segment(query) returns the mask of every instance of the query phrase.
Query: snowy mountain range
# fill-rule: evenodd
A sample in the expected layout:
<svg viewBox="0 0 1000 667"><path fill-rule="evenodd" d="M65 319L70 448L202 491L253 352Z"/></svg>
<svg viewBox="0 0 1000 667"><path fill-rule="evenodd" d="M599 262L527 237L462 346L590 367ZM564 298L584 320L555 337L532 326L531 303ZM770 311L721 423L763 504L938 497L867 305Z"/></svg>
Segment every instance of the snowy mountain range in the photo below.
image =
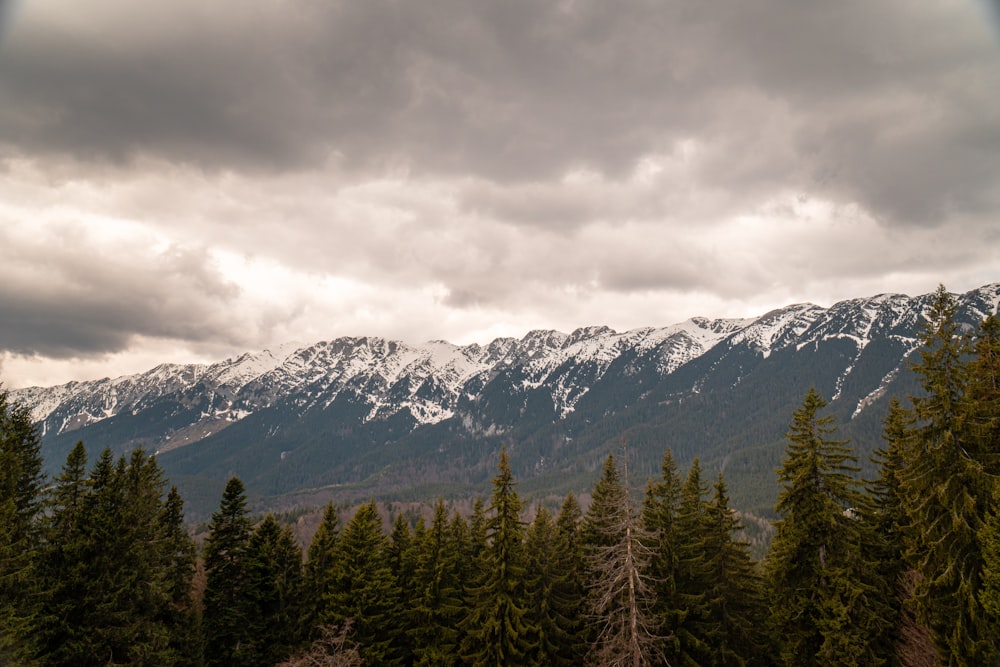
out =
<svg viewBox="0 0 1000 667"><path fill-rule="evenodd" d="M862 451L875 447L886 396L912 390L906 359L918 346L919 325L930 296L883 295L840 302L829 308L799 303L749 319L692 319L671 326L619 332L597 325L572 332L532 331L520 339L500 338L485 345L458 346L442 341L413 344L370 337L338 339L248 353L210 365L162 365L138 375L11 391L11 395L31 408L43 434L43 449L51 469L57 469L71 445L82 438L91 452L106 446L122 452L140 445L159 454L166 471L194 494L220 486L230 474L240 474L251 491L264 495L299 493L305 488L332 493L386 494L476 487L490 476L497 447L507 444L516 470L539 491L585 486L605 454L625 433L634 443L637 470L652 472L667 445L682 460L697 456L740 477L754 478L778 464L784 428L808 387L816 386ZM1000 305L999 282L958 296L961 319L970 329Z"/></svg>

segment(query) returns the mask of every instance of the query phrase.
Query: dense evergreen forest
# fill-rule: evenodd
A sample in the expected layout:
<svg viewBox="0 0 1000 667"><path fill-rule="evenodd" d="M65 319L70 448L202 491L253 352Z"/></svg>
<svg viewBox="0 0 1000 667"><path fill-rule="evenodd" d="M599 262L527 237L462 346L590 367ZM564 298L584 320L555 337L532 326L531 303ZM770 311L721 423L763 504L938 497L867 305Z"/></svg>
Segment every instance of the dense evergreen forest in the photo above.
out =
<svg viewBox="0 0 1000 667"><path fill-rule="evenodd" d="M91 464L82 442L71 451L59 475L48 481L42 473L39 437L25 408L0 397L0 664L37 666L169 665L422 665L970 665L1000 664L1000 352L1000 320L991 315L974 333L959 330L953 298L941 287L929 312L913 371L923 391L890 407L872 481L858 479L859 463L816 392L810 391L790 419L785 457L779 470L776 532L764 562L753 561L723 476L706 480L696 459L683 476L666 450L660 472L640 490L629 477L627 447L608 456L585 513L571 493L557 513L523 506L505 452L501 453L490 499L478 499L469 517L438 501L429 520L394 517L389 531L374 500L347 517L331 504L304 555L289 529L270 515L254 525L239 478L229 480L200 553L183 522L183 499L167 484L155 458L140 450L116 460L107 449Z"/></svg>

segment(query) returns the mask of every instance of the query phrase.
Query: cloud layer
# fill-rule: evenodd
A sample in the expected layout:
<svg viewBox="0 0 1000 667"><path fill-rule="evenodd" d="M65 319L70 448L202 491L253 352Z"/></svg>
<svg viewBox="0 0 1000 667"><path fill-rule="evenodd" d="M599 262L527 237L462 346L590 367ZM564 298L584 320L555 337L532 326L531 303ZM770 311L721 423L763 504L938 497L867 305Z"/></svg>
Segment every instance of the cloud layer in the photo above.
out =
<svg viewBox="0 0 1000 667"><path fill-rule="evenodd" d="M161 350L206 357L279 342L357 334L470 341L542 327L663 325L695 314L738 315L796 300L824 301L884 291L928 291L940 282L959 290L1000 279L1000 42L990 2L916 3L664 2L646 0L476 3L442 0L421 3L266 0L143 4L95 0L85 13L53 0L9 6L0 43L0 347L6 384L58 380L104 359L110 375Z"/></svg>

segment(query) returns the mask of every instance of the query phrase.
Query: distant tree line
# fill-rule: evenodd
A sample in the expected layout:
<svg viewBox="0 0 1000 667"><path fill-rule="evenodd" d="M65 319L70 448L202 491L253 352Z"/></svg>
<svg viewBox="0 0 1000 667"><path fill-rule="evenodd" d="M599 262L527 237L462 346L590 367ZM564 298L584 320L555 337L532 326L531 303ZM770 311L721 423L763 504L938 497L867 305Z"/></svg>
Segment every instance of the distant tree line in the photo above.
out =
<svg viewBox="0 0 1000 667"><path fill-rule="evenodd" d="M156 459L139 450L117 459L106 449L90 467L82 442L71 451L60 474L49 482L42 473L39 436L26 409L0 391L0 664L80 667L112 665L408 666L913 665L997 665L1000 660L1000 323L990 315L975 332L963 332L955 322L955 302L942 286L930 306L914 371L924 391L905 407L894 399L885 421L875 480L859 481L857 459L848 442L839 439L823 398L811 389L790 420L785 458L778 472L777 529L764 562L753 561L722 475L706 481L696 458L682 477L669 450L638 502L629 481L627 448L608 456L585 513L571 493L555 515L542 506L526 512L503 450L489 501L478 499L469 518L438 501L429 521L397 516L387 532L375 501L363 505L344 523L336 507L329 505L306 553L271 514L254 526L241 480L230 478L200 554L183 523L183 503L175 488L168 489Z"/></svg>

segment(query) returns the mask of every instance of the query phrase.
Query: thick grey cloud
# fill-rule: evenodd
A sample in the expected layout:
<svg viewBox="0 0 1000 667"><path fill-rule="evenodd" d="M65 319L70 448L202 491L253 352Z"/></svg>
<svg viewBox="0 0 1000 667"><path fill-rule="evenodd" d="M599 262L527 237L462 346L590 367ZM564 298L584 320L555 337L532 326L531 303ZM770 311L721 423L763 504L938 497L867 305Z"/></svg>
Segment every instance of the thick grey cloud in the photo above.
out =
<svg viewBox="0 0 1000 667"><path fill-rule="evenodd" d="M292 0L145 3L93 0L85 12L65 3L43 1L0 6L0 147L0 226L0 296L0 354L69 358L126 351L147 338L229 349L269 344L276 337L377 333L406 337L466 337L534 327L595 323L652 324L695 314L720 315L793 299L853 296L870 291L928 289L950 278L968 289L1000 269L1000 31L990 3L863 2L587 0L513 0L496 3Z"/></svg>
<svg viewBox="0 0 1000 667"><path fill-rule="evenodd" d="M122 162L139 153L220 169L295 169L337 159L352 169L408 168L515 181L551 178L579 165L616 175L650 152L670 152L681 139L697 138L709 146L700 177L726 188L796 187L860 201L883 215L887 223L930 222L954 210L978 210L996 205L1000 147L1000 57L983 8L971 3L800 3L766 0L741 3L620 1L470 3L444 0L429 3L277 1L197 3L183 0L156 8L112 0L101 0L91 18L33 17L28 6L5 44L0 80L6 111L0 113L0 135L14 152L48 151ZM760 129L775 134L762 145Z"/></svg>
<svg viewBox="0 0 1000 667"><path fill-rule="evenodd" d="M95 355L122 350L136 335L194 340L227 337L235 344L227 310L239 295L239 288L227 282L212 265L202 249L173 247L157 251L145 247L125 244L114 247L98 247L75 226L69 223L56 229L57 235L27 243L0 229L0 329L0 349L23 355L37 355L56 358Z"/></svg>

